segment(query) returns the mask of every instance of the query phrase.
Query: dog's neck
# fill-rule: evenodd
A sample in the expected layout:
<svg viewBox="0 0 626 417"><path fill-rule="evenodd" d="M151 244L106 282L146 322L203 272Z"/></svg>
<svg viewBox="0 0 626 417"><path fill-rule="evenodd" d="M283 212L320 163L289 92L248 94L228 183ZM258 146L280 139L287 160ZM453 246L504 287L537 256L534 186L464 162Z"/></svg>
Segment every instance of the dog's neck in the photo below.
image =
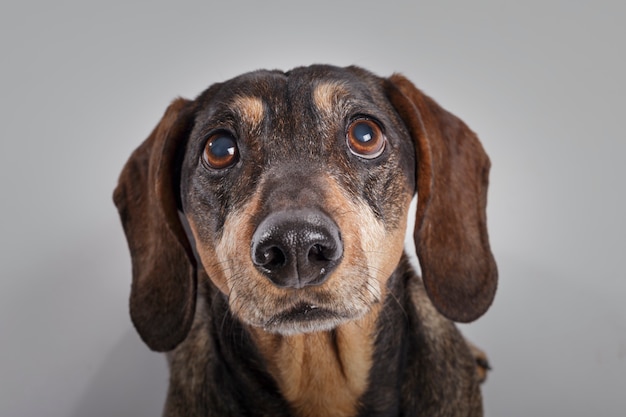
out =
<svg viewBox="0 0 626 417"><path fill-rule="evenodd" d="M339 326L331 331L307 333L291 336L283 336L269 333L257 328L249 328L253 339L267 365L267 369L276 381L281 392L299 417L348 417L357 415L359 400L367 389L374 353L376 337L376 329L380 307L376 307L362 318Z"/></svg>

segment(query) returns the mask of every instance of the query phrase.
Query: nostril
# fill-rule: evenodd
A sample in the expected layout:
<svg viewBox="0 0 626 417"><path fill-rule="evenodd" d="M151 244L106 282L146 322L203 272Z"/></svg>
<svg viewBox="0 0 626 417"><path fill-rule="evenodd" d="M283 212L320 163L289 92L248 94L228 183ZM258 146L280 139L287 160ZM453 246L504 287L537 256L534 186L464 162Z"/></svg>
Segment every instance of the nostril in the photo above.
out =
<svg viewBox="0 0 626 417"><path fill-rule="evenodd" d="M255 260L257 265L272 270L279 268L286 265L287 258L284 252L280 247L276 246L273 246L263 249L259 257L258 255Z"/></svg>
<svg viewBox="0 0 626 417"><path fill-rule="evenodd" d="M333 261L337 259L336 249L330 246L323 245L318 243L311 246L308 252L308 262L315 263Z"/></svg>
<svg viewBox="0 0 626 417"><path fill-rule="evenodd" d="M308 258L310 262L323 261L327 259L324 255L322 246L319 244L315 244L309 249Z"/></svg>

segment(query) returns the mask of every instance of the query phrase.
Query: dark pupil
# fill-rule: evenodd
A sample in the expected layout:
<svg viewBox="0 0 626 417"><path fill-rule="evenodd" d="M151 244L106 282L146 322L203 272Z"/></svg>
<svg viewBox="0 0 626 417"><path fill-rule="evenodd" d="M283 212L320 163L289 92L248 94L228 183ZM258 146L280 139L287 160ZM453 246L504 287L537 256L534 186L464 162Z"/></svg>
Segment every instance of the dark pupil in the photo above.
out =
<svg viewBox="0 0 626 417"><path fill-rule="evenodd" d="M235 151L235 143L233 139L227 136L220 136L211 142L210 147L210 151L214 156L219 158L223 158L234 155Z"/></svg>
<svg viewBox="0 0 626 417"><path fill-rule="evenodd" d="M359 123L354 126L353 132L355 139L363 143L366 143L373 139L374 135L374 132L370 125L366 123Z"/></svg>

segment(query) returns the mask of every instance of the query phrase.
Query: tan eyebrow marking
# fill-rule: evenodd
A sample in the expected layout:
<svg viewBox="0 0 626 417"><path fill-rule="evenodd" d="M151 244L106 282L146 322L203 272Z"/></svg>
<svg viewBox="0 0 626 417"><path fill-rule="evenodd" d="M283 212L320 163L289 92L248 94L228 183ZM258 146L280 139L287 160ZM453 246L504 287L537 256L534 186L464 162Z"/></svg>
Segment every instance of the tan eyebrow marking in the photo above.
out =
<svg viewBox="0 0 626 417"><path fill-rule="evenodd" d="M261 126L264 118L264 106L263 102L259 97L247 96L236 96L230 104L230 107L241 119L245 123L253 130Z"/></svg>
<svg viewBox="0 0 626 417"><path fill-rule="evenodd" d="M313 93L313 101L318 110L322 113L322 116L329 117L336 115L342 115L346 103L348 99L349 91L342 82L332 81L320 83L315 86Z"/></svg>

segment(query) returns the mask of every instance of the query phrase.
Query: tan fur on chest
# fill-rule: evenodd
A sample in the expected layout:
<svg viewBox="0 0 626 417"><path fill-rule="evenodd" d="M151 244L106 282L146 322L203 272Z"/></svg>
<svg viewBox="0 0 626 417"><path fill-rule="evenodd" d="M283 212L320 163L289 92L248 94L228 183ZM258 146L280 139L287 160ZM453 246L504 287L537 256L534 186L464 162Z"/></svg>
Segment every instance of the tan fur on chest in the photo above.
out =
<svg viewBox="0 0 626 417"><path fill-rule="evenodd" d="M282 336L265 333L257 329L251 329L263 356L267 361L269 371L276 380L283 395L291 405L294 412L300 417L350 417L357 414L359 400L367 388L369 372L372 365L377 310L359 320L340 326L331 332L321 332L301 334L293 336Z"/></svg>

